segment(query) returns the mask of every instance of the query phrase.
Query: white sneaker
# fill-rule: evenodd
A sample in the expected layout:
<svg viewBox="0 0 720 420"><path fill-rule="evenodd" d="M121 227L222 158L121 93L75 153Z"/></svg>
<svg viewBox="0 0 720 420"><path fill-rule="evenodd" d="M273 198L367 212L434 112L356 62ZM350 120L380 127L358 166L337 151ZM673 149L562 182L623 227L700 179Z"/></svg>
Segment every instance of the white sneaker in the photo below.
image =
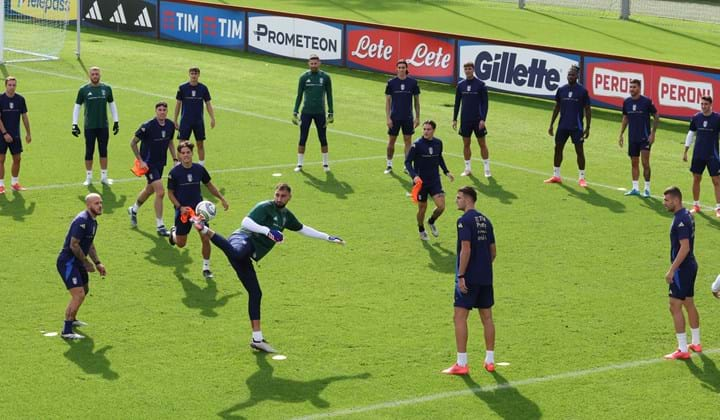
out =
<svg viewBox="0 0 720 420"><path fill-rule="evenodd" d="M387 166L383 173L387 175L388 174L390 174L393 170L392 166Z"/></svg>
<svg viewBox="0 0 720 420"><path fill-rule="evenodd" d="M77 339L81 339L85 338L84 336L73 332L74 333L65 334L61 334L61 337L65 339L69 339L73 340Z"/></svg>
<svg viewBox="0 0 720 420"><path fill-rule="evenodd" d="M644 197L646 198L651 197L651 193L649 189L646 188L644 191L643 196Z"/></svg>
<svg viewBox="0 0 720 420"><path fill-rule="evenodd" d="M429 237L427 233L427 232L423 231L425 232L420 232L419 235L420 239L424 241L429 241Z"/></svg>
<svg viewBox="0 0 720 420"><path fill-rule="evenodd" d="M485 169L484 171L484 175L486 178L490 178L492 175L490 169Z"/></svg>
<svg viewBox="0 0 720 420"><path fill-rule="evenodd" d="M472 173L470 169L466 169L459 175L463 177L471 175Z"/></svg>
<svg viewBox="0 0 720 420"><path fill-rule="evenodd" d="M302 170L302 165L298 165L294 168L294 172L301 172Z"/></svg>
<svg viewBox="0 0 720 420"><path fill-rule="evenodd" d="M276 350L271 346L263 339L264 340L257 342L259 341L252 340L250 344L251 348L269 353L276 353Z"/></svg>
<svg viewBox="0 0 720 420"><path fill-rule="evenodd" d="M80 320L74 320L72 324L75 327L82 327L87 326L89 325L85 322Z"/></svg>
<svg viewBox="0 0 720 420"><path fill-rule="evenodd" d="M323 165L323 168L324 172L330 172L330 168L329 165Z"/></svg>
<svg viewBox="0 0 720 420"><path fill-rule="evenodd" d="M92 184L92 178L86 178L86 179L83 183L84 186L88 186Z"/></svg>
<svg viewBox="0 0 720 420"><path fill-rule="evenodd" d="M101 178L101 183L108 186L112 185L114 182L114 180L109 178Z"/></svg>
<svg viewBox="0 0 720 420"><path fill-rule="evenodd" d="M435 224L430 224L428 225L429 227L431 232L434 237L439 237L439 231Z"/></svg>

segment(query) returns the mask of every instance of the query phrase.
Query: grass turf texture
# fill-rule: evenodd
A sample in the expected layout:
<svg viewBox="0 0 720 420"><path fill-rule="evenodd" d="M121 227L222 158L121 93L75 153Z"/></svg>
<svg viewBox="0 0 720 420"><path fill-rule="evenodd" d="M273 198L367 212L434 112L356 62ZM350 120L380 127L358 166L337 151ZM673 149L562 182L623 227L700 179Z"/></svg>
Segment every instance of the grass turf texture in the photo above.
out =
<svg viewBox="0 0 720 420"><path fill-rule="evenodd" d="M545 101L491 93L489 136L495 178L444 182L450 196L466 181L480 187L479 207L495 224L499 255L496 267L497 360L512 362L494 377L481 370L483 349L479 319L471 317L470 379L450 378L438 373L454 361L455 351L451 320L455 237L454 221L459 215L449 199L447 212L438 222L442 237L425 245L417 239L413 207L405 196L409 179L384 175L384 76L329 67L335 87L337 121L330 132L331 176L322 172L316 138L309 141L305 174L293 174L297 129L288 122L302 62L96 34L84 34L84 63L103 67L103 80L113 86L121 117L121 135L111 138L111 177L123 180L110 189L98 188L106 203L95 244L110 274L103 280L92 274L91 293L79 315L92 325L81 330L88 338L75 344L41 336L40 331L58 331L68 296L55 270L55 259L71 218L83 208L82 142L69 134L71 105L85 72L67 48L63 61L8 66L28 101L35 140L26 149L21 181L36 190L0 196L0 237L8 258L1 275L7 302L2 316L10 333L1 353L0 410L7 417L207 418L211 417L288 418L408 399L411 403L357 414L356 418L379 418L460 416L522 418L671 417L681 413L699 418L711 418L720 385L716 352L689 362L660 362L594 371L588 369L656 359L675 348L663 277L668 266L668 216L658 199L626 198L612 187L629 187L629 161L616 144L620 114L596 109L587 149L589 189L575 186L574 152L568 145L564 166L565 186L544 186L552 160L552 139L545 133L552 105ZM290 207L302 222L348 240L344 248L288 233L287 241L262 261L257 271L263 288L264 333L289 360L278 362L250 352L245 292L222 255L213 249L214 282L202 280L199 241L192 235L187 250L174 249L155 235L151 202L141 208L139 230L130 229L125 211L145 182L128 179L132 158L128 142L139 123L153 116L153 104L160 99L171 100L189 65L199 63L212 94L219 126L209 133L207 166L232 206L212 223L219 232L230 233L255 202L271 197L273 184L282 180L294 186ZM716 303L707 293L719 252L713 245L720 223L713 216L698 216L696 246L700 269L696 291L706 349L718 348ZM662 123L653 155L655 194L665 186L678 183L689 196L690 175L680 159L686 124ZM450 129L452 87L422 82L422 116L440 122L437 136L445 141L448 164L457 175L462 169L460 141ZM424 403L413 398L456 391L461 393ZM703 203L712 203L708 179L703 185ZM505 381L518 387L492 388ZM487 392L467 393L479 385ZM172 221L168 203L164 220Z"/></svg>

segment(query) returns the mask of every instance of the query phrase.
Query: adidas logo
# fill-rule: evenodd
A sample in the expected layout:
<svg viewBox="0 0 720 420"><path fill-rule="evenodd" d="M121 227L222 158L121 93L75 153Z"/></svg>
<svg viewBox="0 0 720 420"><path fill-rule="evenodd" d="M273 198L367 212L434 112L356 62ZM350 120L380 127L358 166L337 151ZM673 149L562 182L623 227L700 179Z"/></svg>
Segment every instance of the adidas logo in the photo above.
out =
<svg viewBox="0 0 720 420"><path fill-rule="evenodd" d="M93 20L102 21L102 17L99 6L97 1L95 1L85 16L86 19Z"/></svg>
<svg viewBox="0 0 720 420"><path fill-rule="evenodd" d="M119 4L116 10L113 14L113 16L108 20L111 22L121 24L119 23L126 24L127 22L125 17L124 10L122 4Z"/></svg>
<svg viewBox="0 0 720 420"><path fill-rule="evenodd" d="M133 25L135 26L149 28L153 28L152 24L147 8L145 7L135 21Z"/></svg>

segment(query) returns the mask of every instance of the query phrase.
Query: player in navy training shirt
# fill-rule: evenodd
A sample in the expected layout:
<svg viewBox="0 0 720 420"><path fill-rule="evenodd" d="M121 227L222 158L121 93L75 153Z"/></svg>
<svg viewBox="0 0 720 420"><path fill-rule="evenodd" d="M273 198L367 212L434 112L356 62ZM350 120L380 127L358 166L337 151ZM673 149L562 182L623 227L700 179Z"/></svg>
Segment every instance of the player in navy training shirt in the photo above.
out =
<svg viewBox="0 0 720 420"><path fill-rule="evenodd" d="M29 145L32 140L29 119L27 115L27 107L24 97L16 93L17 81L15 77L9 76L5 78L5 91L0 97L0 134L2 137L0 140L0 194L5 193L4 176L5 159L8 148L12 156L11 178L11 188L15 191L22 191L26 189L19 184L19 175L21 158L21 154L23 150L20 129L20 119L22 118L26 133L25 140Z"/></svg>
<svg viewBox="0 0 720 420"><path fill-rule="evenodd" d="M718 149L718 143L720 139L720 114L712 111L712 97L705 96L701 98L701 111L695 114L691 120L689 131L686 138L683 161L687 161L688 150L697 135L697 141L694 147L690 170L693 175L693 184L692 189L694 202L691 212L696 214L701 211L699 199L702 174L706 168L711 178L714 188L716 200L715 214L720 218L720 157Z"/></svg>
<svg viewBox="0 0 720 420"><path fill-rule="evenodd" d="M414 143L407 155L405 162L405 166L414 183L422 182L422 187L418 195L418 207L417 220L420 239L426 241L430 239L424 229L424 217L426 213L428 196L432 197L436 207L428 221L432 234L436 237L440 235L435 223L445 209L445 198L438 170L440 169L453 182L454 178L447 167L442 156L443 145L441 140L434 137L436 123L430 119L423 123L423 136Z"/></svg>
<svg viewBox="0 0 720 420"><path fill-rule="evenodd" d="M102 214L103 204L101 196L96 193L90 193L85 197L86 209L78 214L73 220L64 242L63 247L56 261L56 267L63 281L71 296L71 300L66 308L64 326L61 334L64 339L81 339L85 337L74 332L72 327L84 326L88 324L77 320L77 313L89 290L89 277L88 273L97 271L103 277L107 274L105 267L100 261L93 243L96 234L97 226L96 218Z"/></svg>
<svg viewBox="0 0 720 420"><path fill-rule="evenodd" d="M201 192L201 183L206 185L211 194L218 198L222 203L224 210L228 210L229 205L224 197L214 185L208 172L204 167L193 162L193 144L188 141L181 141L177 147L177 154L181 163L170 170L167 183L168 196L175 209L175 221L168 238L170 244L183 248L186 244L188 234L192 227L192 223L188 215L203 199ZM214 278L210 267L210 259L211 249L209 237L200 234L202 245L203 267L203 276L207 279ZM186 222L182 221L182 216L186 217Z"/></svg>
<svg viewBox="0 0 720 420"><path fill-rule="evenodd" d="M464 147L463 151L465 163L465 168L460 176L467 176L471 174L471 137L474 132L479 144L483 161L485 178L491 176L488 150L486 140L487 131L486 126L486 120L488 112L488 91L485 83L474 76L474 62L468 62L463 65L466 78L458 83L456 90L452 128L457 130L457 118L462 104L460 127L459 133L463 139Z"/></svg>
<svg viewBox="0 0 720 420"><path fill-rule="evenodd" d="M167 161L167 153L169 149L175 164L179 162L177 158L173 140L175 129L175 124L167 118L168 106L166 102L160 102L155 105L156 117L142 124L135 134L130 144L135 157L140 163L140 167L147 170L145 176L147 180L147 185L139 194L134 205L128 208L128 213L130 217L132 227L137 227L137 213L141 205L154 193L156 198L154 204L156 217L157 233L161 236L170 236L164 224L163 217L163 200L165 193L162 182L163 171ZM139 151L137 145L141 141L141 146Z"/></svg>
<svg viewBox="0 0 720 420"><path fill-rule="evenodd" d="M548 134L555 137L554 162L554 171L552 177L543 182L548 183L561 183L560 167L563 159L563 150L568 139L571 138L576 151L579 174L579 186L587 187L585 176L584 140L590 136L591 113L590 100L587 89L577 82L580 68L574 64L569 70L567 76L568 84L561 87L556 91L555 99L556 103L552 115ZM554 132L554 123L559 113L560 117L558 130ZM587 120L584 125L583 119Z"/></svg>
<svg viewBox="0 0 720 420"><path fill-rule="evenodd" d="M189 140L192 132L198 147L199 164L204 166L205 156L204 142L206 138L204 122L203 105L204 104L210 117L210 127L214 128L216 123L210 95L208 88L203 84L199 82L200 70L197 66L189 69L189 81L179 86L176 96L176 103L173 121L178 130L178 140ZM178 118L181 109L182 111L180 123L178 125Z"/></svg>
<svg viewBox="0 0 720 420"><path fill-rule="evenodd" d="M650 179L651 175L650 160L650 153L651 147L655 140L655 134L659 121L659 115L651 99L641 94L641 84L640 80L635 79L630 82L630 92L631 96L625 99L622 110L623 116L618 144L622 148L624 141L624 131L629 125L628 144L628 154L631 160L632 189L624 194L639 196L639 158L642 157L643 172L645 183L643 197L650 197ZM651 127L650 119L652 115L653 122Z"/></svg>
<svg viewBox="0 0 720 420"><path fill-rule="evenodd" d="M664 207L674 215L670 231L670 257L671 265L664 278L669 285L669 305L673 320L678 343L678 350L665 356L666 359L690 359L689 349L695 352L702 352L700 337L700 324L699 315L694 303L694 286L698 268L694 255L695 226L692 214L682 206L682 194L678 187L668 187L664 192ZM682 310L683 306L688 314L688 321L691 327L692 343L688 346L685 328L685 318Z"/></svg>
<svg viewBox="0 0 720 420"><path fill-rule="evenodd" d="M459 188L456 197L457 208L465 213L457 220L457 258L454 299L454 320L457 348L457 360L455 365L442 372L449 374L469 374L467 355L468 328L467 321L469 313L473 308L478 308L483 327L486 347L485 369L492 373L495 369L494 360L495 328L492 316L492 308L494 304L493 281L493 270L492 265L496 256L496 250L493 226L487 217L475 209L477 193L471 186Z"/></svg>
<svg viewBox="0 0 720 420"><path fill-rule="evenodd" d="M416 80L408 76L408 65L406 60L399 60L396 65L397 71L397 77L390 79L387 83L385 91L386 99L386 117L388 129L387 166L384 174L392 173L392 161L394 154L396 140L401 128L403 133L404 146L404 153L406 157L411 145L411 137L419 123L420 113L420 103L419 98L420 90ZM415 114L413 117L413 101Z"/></svg>

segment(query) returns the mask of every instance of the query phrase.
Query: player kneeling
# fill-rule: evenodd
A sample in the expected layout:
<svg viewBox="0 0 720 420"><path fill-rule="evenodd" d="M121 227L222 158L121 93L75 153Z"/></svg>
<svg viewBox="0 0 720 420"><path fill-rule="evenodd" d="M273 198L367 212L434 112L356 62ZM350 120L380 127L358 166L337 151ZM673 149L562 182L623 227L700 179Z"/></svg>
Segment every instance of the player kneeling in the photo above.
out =
<svg viewBox="0 0 720 420"><path fill-rule="evenodd" d="M195 207L203 200L201 192L201 183L205 184L211 194L220 200L225 211L229 208L227 201L214 185L208 172L203 166L193 162L193 144L187 141L182 141L177 147L177 153L181 164L176 166L169 173L167 182L168 196L175 208L175 223L170 232L169 241L171 245L175 245L181 248L186 245L188 234L192 228L192 219ZM210 269L210 259L211 249L209 237L201 234L203 263L203 276L207 279L211 279L213 275Z"/></svg>

